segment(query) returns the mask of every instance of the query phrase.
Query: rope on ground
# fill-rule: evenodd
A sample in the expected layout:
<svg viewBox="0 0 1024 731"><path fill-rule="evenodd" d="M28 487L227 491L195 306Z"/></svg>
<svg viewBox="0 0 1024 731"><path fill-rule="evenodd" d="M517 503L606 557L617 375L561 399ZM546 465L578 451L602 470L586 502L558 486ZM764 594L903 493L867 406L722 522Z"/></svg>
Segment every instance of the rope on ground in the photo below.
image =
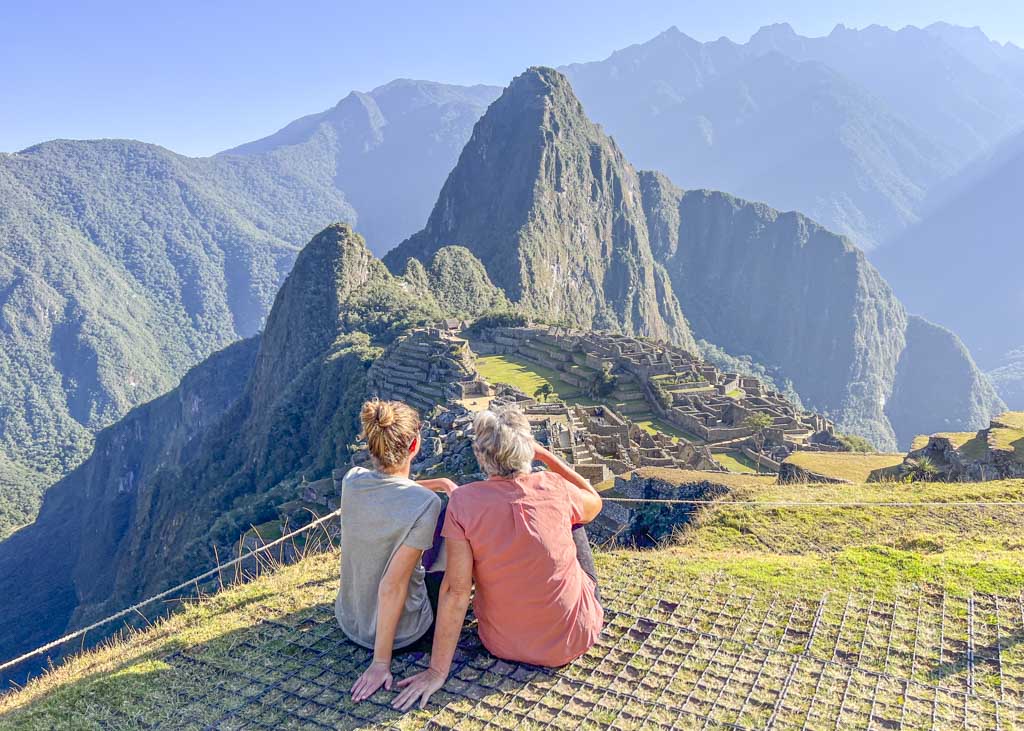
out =
<svg viewBox="0 0 1024 731"><path fill-rule="evenodd" d="M192 578L103 619L86 626L20 656L0 664L0 672L16 666L27 660L45 653L69 641L83 636L89 632L138 611L142 608L216 575L277 545L294 538L302 533L340 516L341 508L277 539L239 556L200 575Z"/></svg>

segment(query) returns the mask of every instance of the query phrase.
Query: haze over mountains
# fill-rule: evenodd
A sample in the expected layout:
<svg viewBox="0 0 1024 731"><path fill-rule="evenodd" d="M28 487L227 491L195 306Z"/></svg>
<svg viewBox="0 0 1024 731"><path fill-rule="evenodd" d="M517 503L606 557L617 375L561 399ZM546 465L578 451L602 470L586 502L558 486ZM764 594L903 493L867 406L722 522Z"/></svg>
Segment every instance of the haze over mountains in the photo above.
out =
<svg viewBox="0 0 1024 731"><path fill-rule="evenodd" d="M821 39L798 36L787 23L760 29L745 45L724 39L702 44L673 27L650 41L618 51L602 61L563 67L592 118L603 124L637 165L662 170L681 186L722 189L787 210L799 210L868 250L917 220L928 188L1024 123L1024 50L995 44L975 31L943 25L895 31L877 26L855 31L841 26Z"/></svg>
<svg viewBox="0 0 1024 731"><path fill-rule="evenodd" d="M881 243L877 259L911 310L952 328L981 353L1007 397L1021 391L1019 358L1002 354L1024 345L1013 339L1021 289L1013 283L1017 207L985 204L1014 189L1010 177L992 178L993 191L967 199L968 184L982 186L984 164L959 177L957 171L1024 121L1024 51L994 43L978 31L939 24L926 29L838 28L826 38L805 39L784 25L765 28L744 45L723 39L703 45L674 29L594 63L564 67L589 119L604 125L618 146L599 135L593 184L616 178L621 189L601 188L605 203L619 216L587 222L618 258L607 260L598 246L552 260L550 274L503 261L493 221L502 222L524 251L554 236L575 237L569 204L531 207L520 201L514 211L545 210L544 219L514 221L496 202L506 190L475 191L472 206L489 212L475 221L432 209L479 116L502 90L402 80L346 97L332 109L302 118L270 136L207 159L187 159L156 146L127 141L51 142L0 158L0 494L0 538L34 515L42 489L88 455L93 432L171 387L189 366L228 343L259 331L274 293L307 238L333 220L353 221L378 256L428 223L416 241L432 250L473 239L481 247L472 261L450 248L416 282L458 271L493 303L504 297L481 282L488 276L511 296L575 321L615 325L688 343L692 333L757 359L814 395L808 401L885 444L908 429L933 430L972 420L994 402L955 337L912 323L887 287L877 287L858 253L843 253L857 264L831 279L880 296L896 333L931 333L930 343L961 366L956 393L975 392L970 406L936 401L945 410L899 425L894 403L877 401L894 387L902 345L874 363L875 345L862 345L869 380L812 368L817 346L791 344L798 319L763 320L763 300L789 302L802 274L780 270L772 254L759 261L735 254L691 263L665 247L678 227L681 238L703 236L680 212L710 188L799 212L864 246ZM808 222L725 196L712 198L738 247L744 234L741 219L759 233L765 226L798 251L825 234ZM959 295L940 301L916 290L914 273L956 258L956 249L995 251L998 272L972 272L954 282ZM943 257L932 257L929 210L953 212L963 205L966 212ZM549 289L569 266L583 266L579 290ZM736 306L740 284L763 279L760 302ZM480 180L476 174L448 181L468 194ZM831 308L828 292L793 306ZM727 277L713 286L692 273L716 260L706 276ZM838 393L855 382L865 392L848 403ZM625 161L668 174L669 182L637 171ZM739 336L758 321L766 337ZM663 217L650 210L651 195L661 195ZM582 147L561 160L580 166ZM873 398L870 416L853 415ZM448 304L465 308L468 302L454 295ZM1005 272L1007 282L988 286Z"/></svg>
<svg viewBox="0 0 1024 731"><path fill-rule="evenodd" d="M913 310L924 313L962 333L978 359L991 368L999 366L1009 352L1024 345L1024 216L1021 201L1024 184L1024 132L1011 138L937 191L927 216L876 253L875 261Z"/></svg>

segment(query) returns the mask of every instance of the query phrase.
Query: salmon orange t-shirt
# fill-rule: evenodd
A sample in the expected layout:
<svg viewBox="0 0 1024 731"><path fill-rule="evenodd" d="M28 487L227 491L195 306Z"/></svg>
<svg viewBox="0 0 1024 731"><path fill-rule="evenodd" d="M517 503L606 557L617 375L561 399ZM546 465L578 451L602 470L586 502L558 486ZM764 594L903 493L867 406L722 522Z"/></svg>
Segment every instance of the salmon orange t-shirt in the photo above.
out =
<svg viewBox="0 0 1024 731"><path fill-rule="evenodd" d="M492 478L458 487L450 497L442 533L445 538L469 541L474 560L473 572L476 588L474 607L482 643L493 654L504 659L552 667L563 665L584 654L597 640L603 625L603 611L595 595L595 585L578 564L571 528L582 521L583 509L581 490L553 472L544 471L507 478Z"/></svg>

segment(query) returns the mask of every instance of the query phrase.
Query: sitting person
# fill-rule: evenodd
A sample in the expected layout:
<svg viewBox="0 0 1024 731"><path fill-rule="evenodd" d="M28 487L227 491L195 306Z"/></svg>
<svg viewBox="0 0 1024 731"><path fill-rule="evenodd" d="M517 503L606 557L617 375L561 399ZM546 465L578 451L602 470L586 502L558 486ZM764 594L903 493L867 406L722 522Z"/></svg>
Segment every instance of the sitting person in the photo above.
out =
<svg viewBox="0 0 1024 731"><path fill-rule="evenodd" d="M488 479L459 487L450 498L442 534L446 538L447 566L441 590L429 669L398 682L403 689L392 704L403 711L418 703L420 708L446 682L475 582L474 610L482 643L495 657L556 668L584 654L596 641L604 623L592 553L582 525L594 519L603 507L599 494L582 476L534 441L526 416L513 406L497 411L483 411L474 418L474 452ZM548 471L530 472L534 458L547 465Z"/></svg>
<svg viewBox="0 0 1024 731"><path fill-rule="evenodd" d="M343 478L341 500L341 584L334 610L343 632L353 641L374 651L371 664L352 687L352 699L357 702L373 695L382 686L390 690L393 681L390 668L393 651L430 639L440 581L439 574L426 574L422 559L425 550L436 556L439 539L437 529L439 516L442 512L441 499L430 490L451 492L455 484L445 479L427 480L417 483L410 479L410 465L420 448L420 418L415 410L403 403L373 400L366 402L361 409L362 438L367 441L374 468L353 467ZM443 559L425 568L435 572L444 570Z"/></svg>

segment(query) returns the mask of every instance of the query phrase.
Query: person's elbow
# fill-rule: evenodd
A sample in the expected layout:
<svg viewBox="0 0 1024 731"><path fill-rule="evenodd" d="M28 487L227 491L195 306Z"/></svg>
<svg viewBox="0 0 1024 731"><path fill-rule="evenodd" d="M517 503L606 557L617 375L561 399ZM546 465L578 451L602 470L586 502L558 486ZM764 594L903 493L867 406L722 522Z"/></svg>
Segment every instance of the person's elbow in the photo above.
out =
<svg viewBox="0 0 1024 731"><path fill-rule="evenodd" d="M597 495L590 495L585 501L583 515L583 523L590 523L598 516L603 508L603 501L601 497Z"/></svg>
<svg viewBox="0 0 1024 731"><path fill-rule="evenodd" d="M441 588L441 593L442 597L447 597L461 604L463 603L468 606L472 592L472 580L465 581L459 580L449 581L446 576Z"/></svg>

